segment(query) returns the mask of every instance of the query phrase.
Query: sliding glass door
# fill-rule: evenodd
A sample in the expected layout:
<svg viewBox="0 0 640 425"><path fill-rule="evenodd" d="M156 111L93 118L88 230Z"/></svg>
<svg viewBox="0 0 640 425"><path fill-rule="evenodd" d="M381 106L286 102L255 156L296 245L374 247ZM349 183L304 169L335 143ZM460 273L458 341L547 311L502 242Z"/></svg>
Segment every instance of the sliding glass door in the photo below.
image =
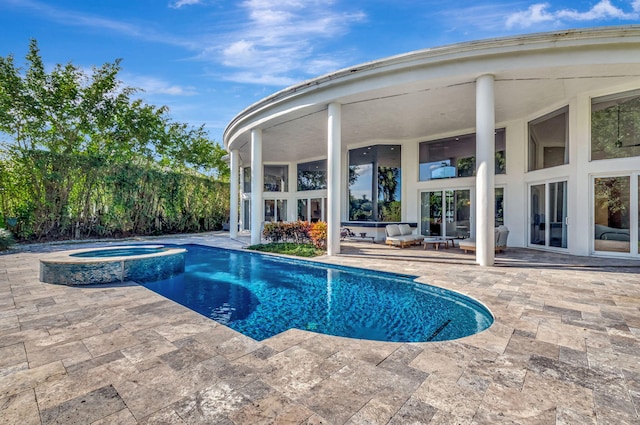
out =
<svg viewBox="0 0 640 425"><path fill-rule="evenodd" d="M529 234L529 245L534 246L561 248L567 248L568 238L567 229L568 229L567 206L567 181L559 181L540 184L530 186L530 211Z"/></svg>
<svg viewBox="0 0 640 425"><path fill-rule="evenodd" d="M470 190L445 190L439 191L421 192L421 234L428 236L448 236L465 238L470 236L471 205L470 194Z"/></svg>

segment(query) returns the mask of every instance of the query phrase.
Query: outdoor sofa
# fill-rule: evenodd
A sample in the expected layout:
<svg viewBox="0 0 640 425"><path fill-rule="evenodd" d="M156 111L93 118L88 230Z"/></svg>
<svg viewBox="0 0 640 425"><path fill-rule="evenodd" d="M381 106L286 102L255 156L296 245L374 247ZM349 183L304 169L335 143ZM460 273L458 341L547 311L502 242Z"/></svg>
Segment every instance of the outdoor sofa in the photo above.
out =
<svg viewBox="0 0 640 425"><path fill-rule="evenodd" d="M413 234L411 227L407 224L388 224L385 229L386 235L385 244L392 246L398 246L401 248L408 246L421 244L424 239L422 235Z"/></svg>
<svg viewBox="0 0 640 425"><path fill-rule="evenodd" d="M509 230L506 226L502 225L495 228L495 252L503 252L507 247L507 239L509 234ZM465 239L458 242L460 249L464 250L465 253L476 250L476 243L475 239Z"/></svg>

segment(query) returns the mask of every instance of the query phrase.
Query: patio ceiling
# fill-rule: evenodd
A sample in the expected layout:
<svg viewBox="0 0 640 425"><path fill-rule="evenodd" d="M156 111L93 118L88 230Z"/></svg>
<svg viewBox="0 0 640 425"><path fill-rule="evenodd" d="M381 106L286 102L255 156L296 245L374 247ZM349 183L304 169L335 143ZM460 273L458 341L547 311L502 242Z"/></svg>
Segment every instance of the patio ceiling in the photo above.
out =
<svg viewBox="0 0 640 425"><path fill-rule="evenodd" d="M539 52L525 52L519 57L514 49L511 58L485 55L480 59L439 62L436 67L430 64L407 68L379 71L356 69L354 73L362 72L364 76L348 81L350 74L344 74L329 83L335 91L324 98L342 104L342 142L345 147L405 140L427 140L458 132L462 134L475 128L475 79L483 73L491 72L495 78L496 121L498 125L517 119L529 120L550 107L566 105L567 100L580 94L640 81L640 60L627 53L628 61L597 57L604 49L596 51L556 51L549 58ZM258 126L263 130L263 161L268 162L283 162L308 160L326 156L327 126L327 100L314 102L316 94L310 91L309 99L280 114L274 113L261 121ZM250 130L233 133L233 148L238 149L243 163L248 165L250 158Z"/></svg>

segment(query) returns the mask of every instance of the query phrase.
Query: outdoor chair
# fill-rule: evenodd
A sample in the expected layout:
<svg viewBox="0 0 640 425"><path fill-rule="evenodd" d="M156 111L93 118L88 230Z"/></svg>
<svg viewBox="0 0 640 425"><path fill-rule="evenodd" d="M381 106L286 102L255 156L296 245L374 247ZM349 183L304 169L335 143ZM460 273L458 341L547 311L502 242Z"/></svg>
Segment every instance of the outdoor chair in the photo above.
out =
<svg viewBox="0 0 640 425"><path fill-rule="evenodd" d="M407 224L390 224L385 227L386 236L385 243L391 246L398 246L403 249L405 246L418 245L424 240L424 236L413 234L411 227Z"/></svg>
<svg viewBox="0 0 640 425"><path fill-rule="evenodd" d="M502 225L495 228L495 252L504 252L507 247L507 241L509 233L509 230L506 226ZM476 243L475 239L469 238L471 239L465 239L458 242L459 247L466 253L470 251L476 251Z"/></svg>

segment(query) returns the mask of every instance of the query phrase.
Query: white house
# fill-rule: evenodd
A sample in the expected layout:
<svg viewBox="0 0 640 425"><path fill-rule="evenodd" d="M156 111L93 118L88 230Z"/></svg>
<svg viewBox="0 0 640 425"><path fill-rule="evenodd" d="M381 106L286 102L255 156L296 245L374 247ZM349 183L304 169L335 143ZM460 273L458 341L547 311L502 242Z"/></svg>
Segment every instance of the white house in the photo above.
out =
<svg viewBox="0 0 640 425"><path fill-rule="evenodd" d="M250 230L253 244L258 242L263 221L326 220L328 224L328 255L340 253L339 230L342 225L384 239L384 226L390 222L409 223L425 236L475 237L477 241L476 261L482 265L494 264L494 226L503 223L510 229L509 245L574 254L639 258L640 138L640 25L562 31L477 41L412 52L359 65L309 80L275 93L240 112L226 128L223 139L231 158L231 211L241 211L230 218L231 237L239 230Z"/></svg>

